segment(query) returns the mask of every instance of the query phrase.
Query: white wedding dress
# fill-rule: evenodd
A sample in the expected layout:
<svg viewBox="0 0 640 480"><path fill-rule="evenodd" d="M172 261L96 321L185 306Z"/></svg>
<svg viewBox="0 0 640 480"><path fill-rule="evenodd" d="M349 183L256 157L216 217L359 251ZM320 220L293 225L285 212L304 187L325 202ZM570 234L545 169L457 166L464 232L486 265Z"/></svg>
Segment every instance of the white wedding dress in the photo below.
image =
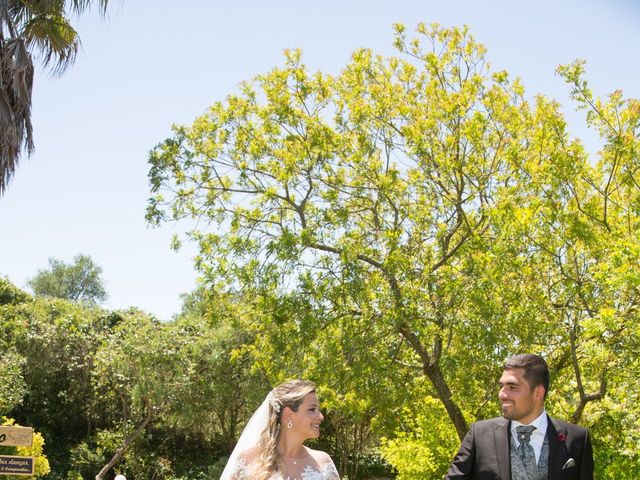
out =
<svg viewBox="0 0 640 480"><path fill-rule="evenodd" d="M322 466L308 464L298 465L294 465L295 471L291 472L286 477L279 473L272 477L273 480L339 480L339 475L333 461ZM244 459L240 459L237 463L231 478L234 480L250 480L253 478L251 465L248 465Z"/></svg>

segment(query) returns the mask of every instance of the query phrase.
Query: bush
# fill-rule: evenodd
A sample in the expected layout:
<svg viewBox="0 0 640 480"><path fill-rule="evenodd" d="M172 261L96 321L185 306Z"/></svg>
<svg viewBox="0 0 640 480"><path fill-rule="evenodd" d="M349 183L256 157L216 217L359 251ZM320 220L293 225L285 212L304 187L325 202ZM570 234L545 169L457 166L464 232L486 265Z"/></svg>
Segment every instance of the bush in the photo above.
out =
<svg viewBox="0 0 640 480"><path fill-rule="evenodd" d="M446 472L453 455L459 444L459 440L455 430L448 420L442 404L434 398L426 397L421 406L424 409L416 413L405 411L406 420L404 429L397 431L392 439L382 438L380 450L387 462L392 465L397 472L397 480L422 480L426 478L442 478Z"/></svg>

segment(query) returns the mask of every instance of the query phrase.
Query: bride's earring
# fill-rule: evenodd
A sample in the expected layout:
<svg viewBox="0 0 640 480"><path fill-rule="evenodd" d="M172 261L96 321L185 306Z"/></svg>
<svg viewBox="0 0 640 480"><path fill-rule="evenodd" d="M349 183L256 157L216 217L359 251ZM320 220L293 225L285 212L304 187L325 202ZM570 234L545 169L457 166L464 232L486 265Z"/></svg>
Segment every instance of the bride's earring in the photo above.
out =
<svg viewBox="0 0 640 480"><path fill-rule="evenodd" d="M287 428L290 429L293 427L293 424L291 420L290 419L287 423Z"/></svg>

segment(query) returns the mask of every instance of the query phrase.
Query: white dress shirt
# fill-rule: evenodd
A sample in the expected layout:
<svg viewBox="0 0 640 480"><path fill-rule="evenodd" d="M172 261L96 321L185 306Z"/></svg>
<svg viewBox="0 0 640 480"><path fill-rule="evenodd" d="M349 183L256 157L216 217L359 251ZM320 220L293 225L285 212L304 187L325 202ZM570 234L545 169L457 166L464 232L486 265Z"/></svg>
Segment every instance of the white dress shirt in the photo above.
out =
<svg viewBox="0 0 640 480"><path fill-rule="evenodd" d="M531 433L530 442L535 454L536 464L538 463L546 434L548 423L548 418L546 412L544 411L533 421L529 425L535 426L537 428ZM510 426L511 435L513 436L516 446L520 445L515 427L525 425L515 420L512 420Z"/></svg>

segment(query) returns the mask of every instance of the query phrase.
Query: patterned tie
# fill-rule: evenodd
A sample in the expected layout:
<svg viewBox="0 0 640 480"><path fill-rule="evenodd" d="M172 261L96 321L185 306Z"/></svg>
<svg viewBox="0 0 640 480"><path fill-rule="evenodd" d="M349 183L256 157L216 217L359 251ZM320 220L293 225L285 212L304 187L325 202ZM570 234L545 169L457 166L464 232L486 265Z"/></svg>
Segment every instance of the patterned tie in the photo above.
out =
<svg viewBox="0 0 640 480"><path fill-rule="evenodd" d="M523 465L529 478L534 478L536 474L537 468L534 450L530 443L530 439L532 432L537 428L534 426L528 425L516 426L516 431L519 444L517 448L517 452L522 460Z"/></svg>

